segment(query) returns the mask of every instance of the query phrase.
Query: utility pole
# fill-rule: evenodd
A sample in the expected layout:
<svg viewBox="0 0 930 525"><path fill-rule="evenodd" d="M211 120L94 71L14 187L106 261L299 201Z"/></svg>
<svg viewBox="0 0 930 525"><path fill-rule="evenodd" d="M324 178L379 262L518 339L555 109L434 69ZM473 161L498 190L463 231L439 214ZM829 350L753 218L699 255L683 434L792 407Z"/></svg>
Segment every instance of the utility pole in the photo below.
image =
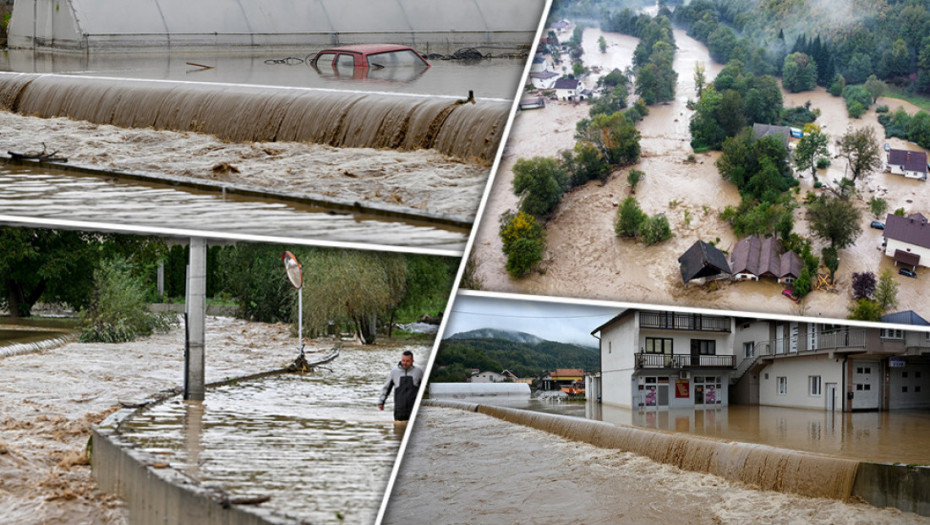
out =
<svg viewBox="0 0 930 525"><path fill-rule="evenodd" d="M186 325L185 366L184 401L203 401L205 392L205 368L204 335L205 312L206 274L206 240L202 238L191 238L187 285L187 296L185 304Z"/></svg>

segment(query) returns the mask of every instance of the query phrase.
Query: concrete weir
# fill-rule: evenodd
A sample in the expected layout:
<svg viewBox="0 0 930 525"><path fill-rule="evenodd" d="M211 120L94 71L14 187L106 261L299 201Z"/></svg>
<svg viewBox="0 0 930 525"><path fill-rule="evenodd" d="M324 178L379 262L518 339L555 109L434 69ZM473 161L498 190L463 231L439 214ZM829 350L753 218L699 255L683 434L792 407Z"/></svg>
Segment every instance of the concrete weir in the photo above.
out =
<svg viewBox="0 0 930 525"><path fill-rule="evenodd" d="M476 104L460 104L453 98L378 93L213 83L120 79L48 74L0 73L0 108L23 114L44 117L64 117L127 128L146 128L207 133L222 139L239 142L266 142L279 141L310 142L339 147L387 148L401 150L433 149L447 155L488 164L492 162L506 123L510 104L501 100L483 100Z"/></svg>
<svg viewBox="0 0 930 525"><path fill-rule="evenodd" d="M120 409L94 428L89 445L93 475L101 490L118 495L126 504L132 523L146 525L184 524L225 525L293 524L297 521L260 506L243 504L217 488L206 487L168 464L164 460L138 448L121 434L121 425L151 406L174 398L180 393L180 389L160 393L138 407ZM292 371L290 367L279 369L209 384L207 388L215 387ZM329 362L339 355L338 349L309 365L314 366Z"/></svg>
<svg viewBox="0 0 930 525"><path fill-rule="evenodd" d="M614 425L598 421L532 411L445 400L426 400L423 404L477 412L558 435L566 439L588 443L598 447L618 449L634 453L687 470L712 474L762 489L845 501L856 496L878 507L888 506L930 517L930 467L871 463L750 443L715 440L703 437Z"/></svg>

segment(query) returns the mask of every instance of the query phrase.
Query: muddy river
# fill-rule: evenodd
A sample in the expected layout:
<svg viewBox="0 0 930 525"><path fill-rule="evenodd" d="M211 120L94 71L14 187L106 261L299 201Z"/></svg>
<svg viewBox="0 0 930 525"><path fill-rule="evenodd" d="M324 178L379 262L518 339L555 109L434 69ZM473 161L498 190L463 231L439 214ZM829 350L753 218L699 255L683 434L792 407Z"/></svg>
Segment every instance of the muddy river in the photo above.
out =
<svg viewBox="0 0 930 525"><path fill-rule="evenodd" d="M891 509L879 509L863 504L761 491L711 475L685 471L632 454L569 441L541 431L508 423L486 415L448 408L422 407L391 496L384 523L445 522L452 516L466 516L472 521L547 523L557 522L614 523L672 522L715 523L772 521L775 515L781 523L807 522L930 523L930 519ZM489 484L488 472L503 472Z"/></svg>
<svg viewBox="0 0 930 525"><path fill-rule="evenodd" d="M837 274L838 292L814 291L799 306L780 295L783 287L773 282L725 283L713 292L701 286L684 287L677 260L696 240L713 241L724 250L730 250L738 239L718 215L727 205L739 205L740 197L735 187L721 178L714 164L720 153L697 154L691 162L688 125L692 112L686 108L688 98L696 98L693 77L695 63L704 63L708 80L715 78L722 66L712 62L705 46L677 30L675 68L679 75L675 101L650 108L650 114L640 123L642 158L636 167L646 173L634 193L646 214L665 213L675 235L667 242L650 247L614 236L613 225L619 203L632 192L626 180L628 169L616 171L606 183L592 182L567 194L547 226L548 246L538 272L516 280L506 274L498 233L499 219L502 212L516 207L517 199L512 195L513 163L519 158L553 154L574 145L575 122L587 116L588 106L553 101L545 109L520 112L515 118L502 166L495 178L473 250L483 289L560 296L619 300L659 305L676 305L774 313L845 318L850 301L849 284L852 272L868 270L878 273L894 264L877 250L882 234L867 227L873 218L867 212L862 215L862 233L854 246L840 252L841 266ZM891 210L903 205L908 212L922 211L930 195L928 184L878 172L860 184L859 206L864 209L873 194L887 199ZM834 141L850 125L842 100L821 90L785 96L785 106L801 105L808 100L823 113L818 121ZM608 53L601 55L595 46L600 30L587 28L584 34L585 60L600 65L602 74L610 70L607 61L616 61L615 67L626 67L637 40L607 33ZM913 309L925 317L930 316L930 305L919 296L930 292L922 268L916 280L894 274L900 285L898 310ZM840 178L846 165L842 159L834 159L824 178ZM873 111L851 125L874 125L881 141L884 136ZM808 228L800 208L795 214L795 231L806 235ZM800 199L813 185L809 175L801 180ZM891 138L892 147L920 148ZM893 110L902 102L880 99ZM814 241L818 254L822 244Z"/></svg>
<svg viewBox="0 0 930 525"><path fill-rule="evenodd" d="M220 486L232 497L271 496L263 506L296 519L314 523L373 523L405 428L394 426L390 401L384 412L376 410L377 396L387 374L404 350L413 350L416 361L425 362L430 348L423 346L398 347L353 348L343 350L338 358L311 374L278 376L210 390L203 405L194 405L175 400L147 410L124 426L124 435L140 447L159 456L176 469L209 486Z"/></svg>

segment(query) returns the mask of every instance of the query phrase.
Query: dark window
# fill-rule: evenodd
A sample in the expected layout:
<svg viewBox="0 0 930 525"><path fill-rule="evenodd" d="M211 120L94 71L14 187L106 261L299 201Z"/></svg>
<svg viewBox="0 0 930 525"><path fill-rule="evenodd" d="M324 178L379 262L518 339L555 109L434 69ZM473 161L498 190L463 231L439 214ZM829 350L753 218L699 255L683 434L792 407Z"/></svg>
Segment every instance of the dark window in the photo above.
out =
<svg viewBox="0 0 930 525"><path fill-rule="evenodd" d="M902 386L902 391L903 393L907 393L908 391L908 387L906 386Z"/></svg>
<svg viewBox="0 0 930 525"><path fill-rule="evenodd" d="M917 385L919 386L915 386L914 392L917 393L921 392L921 386Z"/></svg>
<svg viewBox="0 0 930 525"><path fill-rule="evenodd" d="M645 353L673 354L673 340L670 338L663 338L647 337L645 341Z"/></svg>
<svg viewBox="0 0 930 525"><path fill-rule="evenodd" d="M908 376L908 372L906 371L902 371L902 378L907 378Z"/></svg>
<svg viewBox="0 0 930 525"><path fill-rule="evenodd" d="M715 348L716 341L712 340L691 339L691 355L716 355Z"/></svg>
<svg viewBox="0 0 930 525"><path fill-rule="evenodd" d="M868 391L870 390L870 386L872 385L868 384L865 384L864 386L864 390Z"/></svg>

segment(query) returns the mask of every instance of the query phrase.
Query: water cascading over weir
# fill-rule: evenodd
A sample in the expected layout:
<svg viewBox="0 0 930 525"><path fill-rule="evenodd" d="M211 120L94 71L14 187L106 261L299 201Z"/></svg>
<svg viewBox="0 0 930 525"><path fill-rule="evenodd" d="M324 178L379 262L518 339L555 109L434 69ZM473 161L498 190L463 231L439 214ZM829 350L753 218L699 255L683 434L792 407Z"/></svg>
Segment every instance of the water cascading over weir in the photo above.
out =
<svg viewBox="0 0 930 525"><path fill-rule="evenodd" d="M366 147L404 150L433 149L456 158L491 164L505 126L510 104L504 101L480 100L475 104L460 104L453 98L260 86L147 80L135 80L28 73L0 73L0 107L20 114L44 117L64 117L129 128L141 128L208 133L225 140L266 142L283 141L309 142L340 147Z"/></svg>

